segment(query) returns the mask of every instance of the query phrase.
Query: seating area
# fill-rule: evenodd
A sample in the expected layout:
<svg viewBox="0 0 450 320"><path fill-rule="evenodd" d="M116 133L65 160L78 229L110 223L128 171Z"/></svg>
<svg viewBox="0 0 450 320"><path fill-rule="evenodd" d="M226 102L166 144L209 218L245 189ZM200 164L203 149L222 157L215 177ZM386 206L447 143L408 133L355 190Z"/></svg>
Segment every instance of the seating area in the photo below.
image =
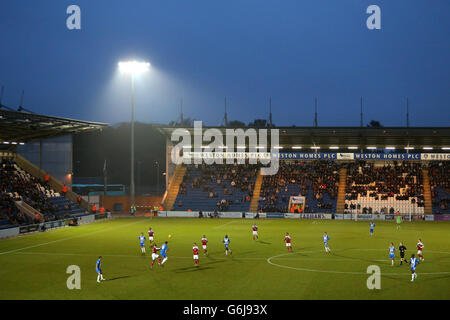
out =
<svg viewBox="0 0 450 320"><path fill-rule="evenodd" d="M437 214L441 213L450 214L450 185L449 180L450 166L447 161L438 162L440 161L434 161L430 163L428 173L429 171L430 184L432 200L432 207L433 213Z"/></svg>
<svg viewBox="0 0 450 320"><path fill-rule="evenodd" d="M305 213L312 213L316 212L329 213L336 211L338 185L339 181L339 172L340 166L337 162L331 161L316 160L314 161L302 161L282 162L276 175L264 177L259 200L258 210L265 212L288 212L288 208L290 196L296 196L301 195L306 197Z"/></svg>
<svg viewBox="0 0 450 320"><path fill-rule="evenodd" d="M30 206L42 213L44 221L50 221L69 217L84 214L84 210L80 209L77 204L71 202L57 193L46 183L34 177L22 169L11 159L2 159L0 163L0 194L3 199L9 198L16 208L14 201L18 201L22 200ZM32 221L26 219L27 221L20 221L20 224L41 222L43 221ZM27 219L29 217L25 215Z"/></svg>
<svg viewBox="0 0 450 320"><path fill-rule="evenodd" d="M29 216L25 215L18 210L12 198L8 195L4 194L0 194L0 229L8 228L35 222Z"/></svg>
<svg viewBox="0 0 450 320"><path fill-rule="evenodd" d="M183 181L180 186L180 190L175 201L173 210L182 211L212 210L223 211L248 211L250 206L251 199L257 174L258 167L254 165L218 165L189 165L184 176Z"/></svg>
<svg viewBox="0 0 450 320"><path fill-rule="evenodd" d="M390 163L381 163L362 161L347 164L348 169L347 174L345 204L345 212L350 213L359 213L378 214L390 214L398 212L402 214L424 214L424 193L422 171L422 165L419 163L415 163L404 161L394 161Z"/></svg>

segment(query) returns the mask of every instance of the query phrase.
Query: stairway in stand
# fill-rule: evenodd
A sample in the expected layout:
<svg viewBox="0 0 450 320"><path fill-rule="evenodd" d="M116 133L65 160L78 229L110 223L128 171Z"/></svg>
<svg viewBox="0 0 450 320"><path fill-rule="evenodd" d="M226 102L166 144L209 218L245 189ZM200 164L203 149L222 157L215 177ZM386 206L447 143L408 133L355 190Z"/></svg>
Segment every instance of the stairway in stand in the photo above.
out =
<svg viewBox="0 0 450 320"><path fill-rule="evenodd" d="M253 196L251 200L249 211L249 212L256 213L258 209L259 198L262 184L263 180L263 175L262 177L261 173L259 169L257 176L253 192Z"/></svg>
<svg viewBox="0 0 450 320"><path fill-rule="evenodd" d="M346 187L347 169L342 167L339 171L339 178L338 195L336 211L336 213L342 213L344 212L345 204L345 191Z"/></svg>
<svg viewBox="0 0 450 320"><path fill-rule="evenodd" d="M165 210L170 211L172 208L174 204L178 194L180 187L180 185L182 182L187 168L184 166L177 166L175 170L174 176L172 178L169 184L168 192L166 198L164 199L163 206Z"/></svg>
<svg viewBox="0 0 450 320"><path fill-rule="evenodd" d="M429 173L427 169L423 169L422 172L423 177L424 195L424 201L425 205L424 212L426 214L432 214L432 203L431 190L429 177Z"/></svg>

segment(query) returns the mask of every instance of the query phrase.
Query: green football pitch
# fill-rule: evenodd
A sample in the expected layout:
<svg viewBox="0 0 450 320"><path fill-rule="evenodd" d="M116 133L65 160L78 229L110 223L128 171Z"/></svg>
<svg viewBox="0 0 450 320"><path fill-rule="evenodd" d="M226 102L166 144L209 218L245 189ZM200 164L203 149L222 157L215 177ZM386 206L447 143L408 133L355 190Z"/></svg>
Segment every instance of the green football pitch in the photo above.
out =
<svg viewBox="0 0 450 320"><path fill-rule="evenodd" d="M75 227L69 227L7 239L0 241L0 299L195 299L280 299L284 300L317 299L450 299L450 222L404 222L398 230L394 222L376 222L374 237L369 237L369 221L302 220L284 219L277 220L149 218L119 218ZM157 244L168 241L168 259L164 266L150 269L151 252L147 242L147 254L141 255L138 237L142 231L146 237L149 226L154 230ZM399 265L398 247L400 240L407 246L407 258L416 251L418 237L424 242L424 260L417 268L418 279L412 283L409 265ZM65 272L70 265L79 266L81 273L81 289L68 290L67 280L71 275ZM380 289L369 290L367 286L368 275L367 268L372 265L378 266L381 272ZM102 270L106 280L98 284L95 264L99 254L102 258ZM200 248L200 266L195 266L192 257L192 243L196 241ZM231 238L232 256L225 256L222 240L226 233ZM325 253L321 236L326 231L330 237L331 254ZM394 267L388 257L388 247L393 241L397 249ZM288 252L283 241L286 231L292 236L293 252ZM200 240L204 233L208 239L208 255L204 257ZM254 222L258 224L260 239L253 242L251 227Z"/></svg>

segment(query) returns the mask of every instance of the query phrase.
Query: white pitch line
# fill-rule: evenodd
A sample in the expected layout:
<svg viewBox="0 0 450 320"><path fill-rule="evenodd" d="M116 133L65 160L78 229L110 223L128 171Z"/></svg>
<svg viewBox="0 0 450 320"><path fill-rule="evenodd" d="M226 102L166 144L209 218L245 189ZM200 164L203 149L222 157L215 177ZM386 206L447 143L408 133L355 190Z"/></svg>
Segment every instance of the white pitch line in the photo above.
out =
<svg viewBox="0 0 450 320"><path fill-rule="evenodd" d="M59 242L73 239L83 237L102 232L112 230L112 229L123 228L123 227L141 222L142 221L135 221L133 222L128 224L110 228L106 229L104 229L89 233L66 238L64 238L52 241L39 244L25 247L8 251L2 252L0 252L0 255L2 255L16 252L24 250L42 246L50 244Z"/></svg>
<svg viewBox="0 0 450 320"><path fill-rule="evenodd" d="M227 223L223 224L222 224L218 226L213 227L212 229L220 228L233 223L236 222L234 220Z"/></svg>
<svg viewBox="0 0 450 320"><path fill-rule="evenodd" d="M286 253L284 254L277 255L275 256L269 257L266 261L270 264L277 267L295 270L300 271L314 272L321 273L346 274L353 274L366 275L369 273L365 272L355 272L347 271L325 270L311 269L305 268L293 267L274 263L270 260L275 259L279 259L279 257L285 256L291 253ZM446 274L450 274L450 272L420 272L421 275L433 275ZM409 272L408 274L402 273L388 273L382 272L381 275L406 275L410 276ZM444 253L449 254L449 252L441 252ZM371 249L374 250L378 250L376 249ZM427 251L430 252L434 252L432 251ZM359 250L363 250L365 249L361 249ZM387 260L383 260L381 261L385 261Z"/></svg>

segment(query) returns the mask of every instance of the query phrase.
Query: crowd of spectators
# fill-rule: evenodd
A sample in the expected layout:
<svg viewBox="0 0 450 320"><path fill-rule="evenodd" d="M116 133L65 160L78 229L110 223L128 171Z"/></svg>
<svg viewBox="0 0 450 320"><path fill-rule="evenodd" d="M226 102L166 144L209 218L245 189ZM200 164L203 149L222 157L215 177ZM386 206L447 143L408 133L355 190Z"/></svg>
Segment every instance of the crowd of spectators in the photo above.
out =
<svg viewBox="0 0 450 320"><path fill-rule="evenodd" d="M449 210L450 198L450 164L446 161L434 161L429 164L429 176L432 200L432 204L433 208L436 208L435 213L443 213Z"/></svg>
<svg viewBox="0 0 450 320"><path fill-rule="evenodd" d="M408 200L413 204L417 203L418 207L424 207L424 190L423 183L422 164L405 161L396 161L380 166L376 166L374 162L361 160L347 164L346 200L354 201L358 200L358 196L369 197L375 201L380 200ZM362 213L372 213L372 207L362 207L357 203L346 204L345 209L356 210L361 210ZM382 213L393 213L393 208L381 208Z"/></svg>
<svg viewBox="0 0 450 320"><path fill-rule="evenodd" d="M227 211L230 205L246 202L250 202L253 195L253 191L258 167L255 165L246 164L232 165L212 165L200 164L202 165L188 166L182 182L180 186L179 194L184 195L188 194L188 185L191 189L195 189L203 191L206 198L217 198L216 209L220 211ZM184 206L182 200L177 202L178 207ZM193 173L194 168L196 173L194 177ZM235 194L239 192L239 197ZM222 190L222 192L217 191Z"/></svg>
<svg viewBox="0 0 450 320"><path fill-rule="evenodd" d="M47 179L41 180L23 171L21 175L14 166L15 162L8 158L3 158L0 163L0 194L3 199L9 198L12 202L21 200L29 205L43 214L42 220L46 221L50 221L62 218L70 215L57 215L58 209L47 197L40 189L39 186L43 187L47 190L51 190ZM71 209L68 205L65 210L69 211ZM12 193L13 198L10 197Z"/></svg>
<svg viewBox="0 0 450 320"><path fill-rule="evenodd" d="M13 200L9 195L4 194L0 194L0 220L8 220L9 223L13 225L21 225L31 223L35 223L37 220L37 218L33 218L29 216L25 215L18 210Z"/></svg>
<svg viewBox="0 0 450 320"><path fill-rule="evenodd" d="M305 213L311 213L317 210L322 211L330 210L333 206L332 202L336 202L337 196L339 177L339 165L333 161L315 160L313 161L304 161L282 162L276 175L269 176L265 176L262 183L259 201L259 210L266 212L288 212L289 200L290 196L299 195L306 197ZM294 189L299 190L301 194L295 193L290 194L289 185L295 185L299 187ZM323 196L328 193L328 202ZM313 208L311 203L316 203ZM312 195L313 199L307 198Z"/></svg>

